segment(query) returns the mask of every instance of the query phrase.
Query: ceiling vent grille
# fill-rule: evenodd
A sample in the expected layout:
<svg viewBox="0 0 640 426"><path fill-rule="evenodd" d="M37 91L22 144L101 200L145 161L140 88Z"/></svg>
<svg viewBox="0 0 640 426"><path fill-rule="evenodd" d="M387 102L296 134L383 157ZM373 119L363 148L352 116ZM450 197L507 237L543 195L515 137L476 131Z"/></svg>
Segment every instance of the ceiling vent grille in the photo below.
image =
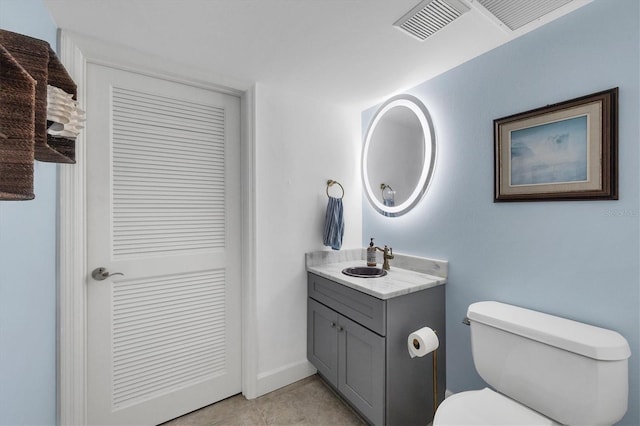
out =
<svg viewBox="0 0 640 426"><path fill-rule="evenodd" d="M392 25L396 26L412 36L422 41L429 37L456 19L469 10L467 6L458 0L424 0Z"/></svg>
<svg viewBox="0 0 640 426"><path fill-rule="evenodd" d="M574 0L520 0L516 1L510 0L476 0L489 12L510 29L514 31L573 1Z"/></svg>

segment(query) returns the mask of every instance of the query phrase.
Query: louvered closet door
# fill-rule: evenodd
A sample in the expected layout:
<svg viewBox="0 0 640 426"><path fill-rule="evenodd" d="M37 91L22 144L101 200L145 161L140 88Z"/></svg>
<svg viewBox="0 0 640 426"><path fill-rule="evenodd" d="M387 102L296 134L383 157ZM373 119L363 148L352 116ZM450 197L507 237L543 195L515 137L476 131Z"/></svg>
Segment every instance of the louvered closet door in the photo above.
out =
<svg viewBox="0 0 640 426"><path fill-rule="evenodd" d="M103 266L111 273L124 273L99 281L88 277L88 412L90 424L156 424L241 392L240 309L240 245L239 98L211 91L90 63L87 73L88 266L90 271Z"/></svg>

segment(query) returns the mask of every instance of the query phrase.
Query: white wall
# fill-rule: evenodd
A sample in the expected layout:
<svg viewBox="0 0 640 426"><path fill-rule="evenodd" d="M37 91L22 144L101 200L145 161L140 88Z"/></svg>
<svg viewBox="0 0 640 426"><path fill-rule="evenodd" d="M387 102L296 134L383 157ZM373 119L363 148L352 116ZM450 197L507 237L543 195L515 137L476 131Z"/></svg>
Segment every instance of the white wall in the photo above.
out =
<svg viewBox="0 0 640 426"><path fill-rule="evenodd" d="M306 274L304 260L304 252L326 249L321 239L327 200L325 191L328 178L339 181L344 186L345 230L342 248L360 247L361 235L361 186L359 168L361 143L360 136L360 111L306 99L299 94L289 94L258 83L255 96L256 228L256 300L258 371L257 394L263 394L311 374L315 371L306 359ZM339 189L334 186L329 194L339 194Z"/></svg>

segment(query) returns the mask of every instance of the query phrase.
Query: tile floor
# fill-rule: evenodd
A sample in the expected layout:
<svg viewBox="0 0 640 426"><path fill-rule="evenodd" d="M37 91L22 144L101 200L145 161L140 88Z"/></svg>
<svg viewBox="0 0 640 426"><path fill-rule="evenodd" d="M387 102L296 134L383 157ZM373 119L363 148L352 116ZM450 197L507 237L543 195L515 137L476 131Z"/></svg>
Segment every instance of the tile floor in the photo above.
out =
<svg viewBox="0 0 640 426"><path fill-rule="evenodd" d="M268 394L252 400L247 400L241 395L237 395L188 414L163 424L162 426L190 426L237 425L258 426L287 425L366 425L366 423L351 409L316 375L314 375Z"/></svg>

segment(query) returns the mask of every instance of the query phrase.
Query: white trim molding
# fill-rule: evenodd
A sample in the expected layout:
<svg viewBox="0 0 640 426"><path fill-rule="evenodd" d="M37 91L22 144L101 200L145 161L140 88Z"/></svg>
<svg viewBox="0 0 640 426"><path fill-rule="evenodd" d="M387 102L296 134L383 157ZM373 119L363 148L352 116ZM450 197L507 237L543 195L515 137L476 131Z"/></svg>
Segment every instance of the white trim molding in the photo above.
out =
<svg viewBox="0 0 640 426"><path fill-rule="evenodd" d="M245 92L241 99L242 135L241 157L242 201L242 280L243 284L242 301L243 318L242 331L242 390L246 398L252 399L258 396L257 384L258 366L258 356L254 350L248 351L257 340L256 295L255 266L255 245L256 226L255 207L256 200L255 189L255 104L255 85Z"/></svg>
<svg viewBox="0 0 640 426"><path fill-rule="evenodd" d="M86 379L85 345L86 341L85 321L86 305L86 244L85 157L86 153L84 132L81 132L76 141L76 165L58 165L58 333L58 425L77 425L86 424L86 408L85 401ZM78 99L81 105L85 105L85 67L86 61L82 53L71 38L59 31L58 48L61 60L78 86Z"/></svg>
<svg viewBox="0 0 640 426"><path fill-rule="evenodd" d="M257 379L257 396L263 395L315 374L317 370L306 358L305 360L293 363L259 374Z"/></svg>
<svg viewBox="0 0 640 426"><path fill-rule="evenodd" d="M255 275L255 186L254 167L255 145L254 136L255 90L251 85L222 78L212 78L209 73L130 50L125 47L112 45L63 30L59 32L58 48L60 59L78 86L78 99L81 105L86 105L86 76L87 64L94 63L165 79L241 97L242 209L242 342L242 391L249 399L257 394L257 355L246 342L254 341L257 328L256 320ZM58 302L57 323L58 335L57 407L59 425L82 425L87 423L86 395L87 389L86 353L87 349L86 319L87 315L87 294L86 290L88 271L87 259L86 198L86 155L84 131L76 141L76 165L58 165Z"/></svg>

